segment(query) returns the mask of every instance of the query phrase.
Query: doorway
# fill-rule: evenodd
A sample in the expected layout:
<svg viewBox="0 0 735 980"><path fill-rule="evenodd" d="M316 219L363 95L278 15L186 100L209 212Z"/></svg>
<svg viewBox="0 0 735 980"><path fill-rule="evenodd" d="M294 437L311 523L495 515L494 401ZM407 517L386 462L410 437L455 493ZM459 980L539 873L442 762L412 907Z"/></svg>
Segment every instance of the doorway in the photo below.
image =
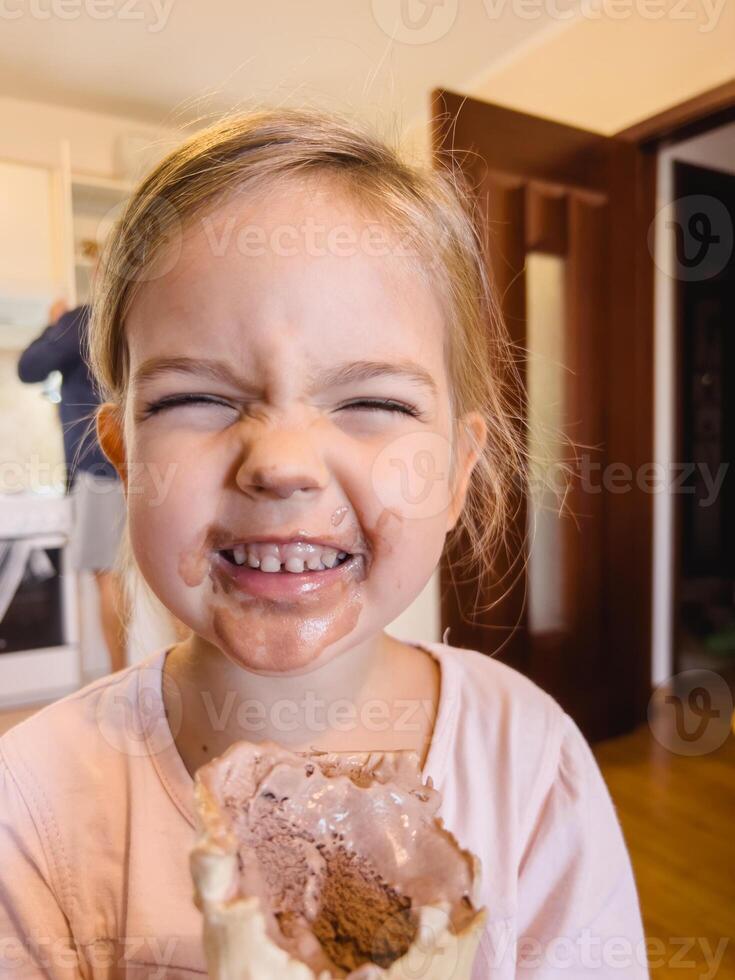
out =
<svg viewBox="0 0 735 980"><path fill-rule="evenodd" d="M735 474L731 471L735 453L735 252L733 245L735 222L735 123L726 123L686 140L671 142L659 152L659 203L663 204L657 222L657 334L665 386L671 390L670 406L659 405L661 452L670 454L676 474L676 493L658 502L662 528L670 527L671 547L658 537L659 566L667 562L671 570L669 583L665 572L657 583L660 636L654 631L653 682L658 683L689 670L713 671L735 683Z"/></svg>
<svg viewBox="0 0 735 980"><path fill-rule="evenodd" d="M450 642L496 656L530 676L555 697L593 741L629 731L645 719L652 689L676 672L675 639L682 625L680 601L692 602L679 586L678 557L661 570L661 539L679 556L686 511L677 510L680 495L651 491L660 452L658 437L661 370L655 313L657 187L661 155L669 147L735 121L735 83L730 83L610 138L447 92L433 93L434 147L438 155L452 149L473 186L485 221L489 264L512 339L522 351L523 422L528 440L533 440L534 393L556 392L563 407L558 417L564 434L586 448L571 493L575 525L546 523L533 540L528 533L535 504L530 498L518 510L515 540L525 549L500 561L495 579L457 581L452 568L461 562L462 542L442 565L442 629L450 629ZM706 608L725 625L733 594L724 575ZM533 360L550 364L561 351L566 369L564 379L539 371ZM697 523L697 533L714 536L715 510ZM670 379L673 406L686 382ZM692 444L685 451L712 455L712 447ZM479 589L482 607L491 599L489 612L477 615ZM720 514L733 511L722 498ZM731 443L722 443L721 454L731 453Z"/></svg>

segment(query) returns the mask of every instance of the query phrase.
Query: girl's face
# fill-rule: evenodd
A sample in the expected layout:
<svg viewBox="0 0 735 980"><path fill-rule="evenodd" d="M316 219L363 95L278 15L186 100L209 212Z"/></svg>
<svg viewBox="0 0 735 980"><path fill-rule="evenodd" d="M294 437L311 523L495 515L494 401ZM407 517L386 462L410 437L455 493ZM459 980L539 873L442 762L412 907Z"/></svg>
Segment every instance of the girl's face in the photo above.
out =
<svg viewBox="0 0 735 980"><path fill-rule="evenodd" d="M452 431L442 316L437 299L402 254L398 239L365 218L331 186L313 181L298 186L291 182L265 195L234 198L194 224L160 261L160 273L142 285L125 322L131 372L122 434L115 432L111 405L99 409L100 440L127 482L131 545L143 575L161 601L199 636L222 650L234 662L256 672L298 673L376 637L420 593L438 563L447 531L458 518L474 456L465 440L457 445L451 474ZM485 434L480 420L472 418L476 438Z"/></svg>

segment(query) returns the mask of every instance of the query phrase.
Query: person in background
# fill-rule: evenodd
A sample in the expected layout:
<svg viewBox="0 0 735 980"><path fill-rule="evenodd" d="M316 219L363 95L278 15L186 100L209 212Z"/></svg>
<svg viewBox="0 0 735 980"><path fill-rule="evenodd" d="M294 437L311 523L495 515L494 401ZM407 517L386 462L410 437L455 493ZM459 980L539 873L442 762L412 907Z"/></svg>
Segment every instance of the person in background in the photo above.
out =
<svg viewBox="0 0 735 980"><path fill-rule="evenodd" d="M66 489L73 499L73 529L70 545L70 564L77 571L93 572L99 593L101 622L113 673L126 667L126 628L128 617L123 583L114 566L125 521L125 504L123 487L115 469L99 446L94 425L94 414L100 400L83 354L91 307L85 304L68 311L62 299L53 304L49 312L49 326L22 352L17 367L18 376L23 383L41 383L53 371L59 371L62 377L59 413L62 426L66 467Z"/></svg>

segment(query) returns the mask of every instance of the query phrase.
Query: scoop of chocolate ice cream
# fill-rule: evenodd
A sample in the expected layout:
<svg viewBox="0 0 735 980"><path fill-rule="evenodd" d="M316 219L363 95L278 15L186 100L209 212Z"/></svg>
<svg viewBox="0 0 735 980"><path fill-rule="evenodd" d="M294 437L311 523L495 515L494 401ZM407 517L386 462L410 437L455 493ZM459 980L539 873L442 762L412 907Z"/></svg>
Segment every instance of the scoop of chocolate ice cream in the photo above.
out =
<svg viewBox="0 0 735 980"><path fill-rule="evenodd" d="M403 976L460 979L462 961L471 962L484 915L475 908L474 895L480 871L476 857L461 848L436 815L441 799L430 783L422 784L415 752L372 753L292 753L273 743L240 742L196 773L195 794L201 834L192 854L195 898L204 915L204 937L211 976L231 980L276 976L324 980L335 977L370 978ZM401 972L418 947L426 972ZM431 966L432 944L442 951L441 964Z"/></svg>

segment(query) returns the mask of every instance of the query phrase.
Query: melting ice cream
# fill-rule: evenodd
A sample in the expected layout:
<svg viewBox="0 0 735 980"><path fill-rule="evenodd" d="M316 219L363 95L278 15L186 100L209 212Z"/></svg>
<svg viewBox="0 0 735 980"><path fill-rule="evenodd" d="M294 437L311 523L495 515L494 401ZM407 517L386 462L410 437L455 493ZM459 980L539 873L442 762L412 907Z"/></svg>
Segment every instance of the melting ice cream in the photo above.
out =
<svg viewBox="0 0 735 980"><path fill-rule="evenodd" d="M325 980L348 977L358 980L407 977L435 980L468 978L484 915L474 904L480 865L474 856L461 848L435 815L441 799L430 783L422 785L416 753L292 753L273 743L240 742L196 773L195 790L200 836L190 858L197 904L204 914L204 940L210 975L218 980L258 980L277 976L283 980Z"/></svg>

